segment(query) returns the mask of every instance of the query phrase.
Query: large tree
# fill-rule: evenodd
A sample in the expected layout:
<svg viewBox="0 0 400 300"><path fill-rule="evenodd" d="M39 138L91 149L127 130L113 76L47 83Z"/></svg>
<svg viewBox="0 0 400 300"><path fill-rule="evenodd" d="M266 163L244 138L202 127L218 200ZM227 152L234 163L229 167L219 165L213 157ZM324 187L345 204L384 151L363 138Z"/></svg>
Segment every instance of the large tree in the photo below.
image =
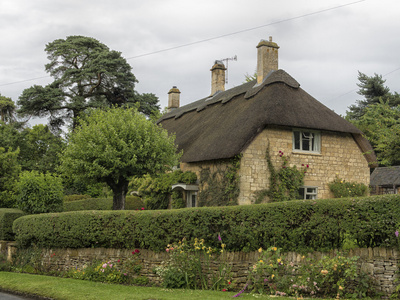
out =
<svg viewBox="0 0 400 300"><path fill-rule="evenodd" d="M362 130L366 137L370 142L376 152L378 161L380 165L384 166L399 165L400 163L400 105L394 107L389 105L388 101L384 102L382 98L379 103L371 104L365 108L364 113L358 120L351 121L361 130Z"/></svg>
<svg viewBox="0 0 400 300"><path fill-rule="evenodd" d="M381 75L375 74L372 76L368 76L362 72L358 72L358 77L359 83L357 84L359 88L358 94L365 98L362 100L357 100L356 104L349 106L349 111L347 111L346 118L349 120L357 120L361 118L365 112L367 107L371 105L379 103L380 99L382 99L386 102L392 107L396 106L400 104L400 95L397 93L392 94L387 86L384 85L385 81Z"/></svg>
<svg viewBox="0 0 400 300"><path fill-rule="evenodd" d="M36 85L24 90L18 101L20 108L18 112L22 115L28 115L40 117L48 117L52 128L59 128L69 122L75 128L77 118L81 113L90 108L118 106L129 106L135 103L140 103L139 111L147 115L159 110L158 100L154 94L140 94L133 90L137 81L131 70L131 67L119 52L112 50L94 38L79 36L70 36L65 39L58 39L46 45L45 50L50 61L44 68L54 78L53 82L44 87Z"/></svg>
<svg viewBox="0 0 400 300"><path fill-rule="evenodd" d="M53 134L49 129L47 125L40 124L36 125L31 128L21 126L21 124L17 122L6 124L0 120L0 147L16 149L19 149L18 161L23 171L30 171L35 170L43 173L54 172L59 163L59 155L64 147L65 143L61 136Z"/></svg>
<svg viewBox="0 0 400 300"><path fill-rule="evenodd" d="M177 149L174 143L174 136L168 136L168 132L133 109L112 108L105 110L95 110L85 117L80 119L79 124L70 136L69 143L62 155L61 173L67 177L72 177L85 181L105 182L113 190L113 209L118 210L124 209L125 203L125 197L128 190L128 185L132 176L142 176L146 174L153 174L170 169L177 163L178 158Z"/></svg>

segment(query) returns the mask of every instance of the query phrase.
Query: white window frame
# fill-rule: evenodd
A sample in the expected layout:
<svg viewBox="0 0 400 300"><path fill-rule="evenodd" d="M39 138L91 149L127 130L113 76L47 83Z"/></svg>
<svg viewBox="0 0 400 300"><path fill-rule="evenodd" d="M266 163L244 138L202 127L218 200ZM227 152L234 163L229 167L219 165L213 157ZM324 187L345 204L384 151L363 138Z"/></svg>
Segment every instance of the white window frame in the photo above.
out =
<svg viewBox="0 0 400 300"><path fill-rule="evenodd" d="M318 187L312 186L303 186L299 188L302 189L304 189L304 195L303 200L313 200L317 199L318 193ZM314 191L308 191L308 189L314 189ZM300 191L299 194L301 195ZM308 196L310 197L307 197Z"/></svg>
<svg viewBox="0 0 400 300"><path fill-rule="evenodd" d="M321 151L321 132L319 131L310 130L306 129L294 129L293 132L293 151L296 152L317 153L318 155ZM299 145L299 149L296 149L296 133L298 133L299 139L298 143ZM308 146L309 150L305 150L305 145L303 144L307 142L308 140Z"/></svg>

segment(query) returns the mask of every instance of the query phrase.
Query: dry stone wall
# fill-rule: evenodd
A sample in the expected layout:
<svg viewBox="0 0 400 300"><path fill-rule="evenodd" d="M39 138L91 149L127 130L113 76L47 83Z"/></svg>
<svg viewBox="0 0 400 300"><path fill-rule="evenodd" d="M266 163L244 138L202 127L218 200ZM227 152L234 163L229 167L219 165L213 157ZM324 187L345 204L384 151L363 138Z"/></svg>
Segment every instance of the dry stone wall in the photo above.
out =
<svg viewBox="0 0 400 300"><path fill-rule="evenodd" d="M378 248L361 248L351 250L347 256L357 256L360 258L358 262L359 268L370 275L375 279L377 290L387 296L391 294L396 286L395 280L398 276L398 268L400 261L400 252L394 249ZM47 269L51 270L64 271L70 269L82 269L92 262L97 261L106 262L110 260L115 261L129 258L134 250L118 249L92 248L85 249L57 249L43 250L42 263ZM256 251L251 253L237 252L224 252L222 259L232 267L232 278L240 286L246 283L250 269L258 259L260 254ZM162 262L168 260L169 254L166 252L162 253L158 253L148 250L139 250L142 267L140 275L149 277L149 283L157 285L161 283L159 276L155 274L154 269L160 266ZM287 262L299 266L304 258L302 255L294 252L285 253ZM328 253L317 252L307 255L319 259L323 256L335 256L335 250ZM7 246L15 250L8 249L9 253L15 252L16 243L11 243ZM211 264L211 268L217 272L219 265L215 262Z"/></svg>

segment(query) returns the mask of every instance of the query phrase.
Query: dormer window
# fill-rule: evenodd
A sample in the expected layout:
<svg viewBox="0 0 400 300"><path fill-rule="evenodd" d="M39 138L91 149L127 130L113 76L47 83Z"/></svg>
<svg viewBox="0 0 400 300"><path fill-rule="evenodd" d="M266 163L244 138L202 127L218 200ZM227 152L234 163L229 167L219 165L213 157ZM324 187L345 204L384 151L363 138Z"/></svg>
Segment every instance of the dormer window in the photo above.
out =
<svg viewBox="0 0 400 300"><path fill-rule="evenodd" d="M306 152L320 153L321 136L320 132L316 131L302 130L293 130L293 151Z"/></svg>

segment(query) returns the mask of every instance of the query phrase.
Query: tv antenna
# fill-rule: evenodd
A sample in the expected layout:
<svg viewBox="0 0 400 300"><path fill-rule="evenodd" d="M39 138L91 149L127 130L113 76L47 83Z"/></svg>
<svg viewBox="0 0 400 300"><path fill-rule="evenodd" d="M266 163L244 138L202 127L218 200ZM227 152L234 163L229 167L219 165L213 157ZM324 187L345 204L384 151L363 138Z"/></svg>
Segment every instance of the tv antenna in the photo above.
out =
<svg viewBox="0 0 400 300"><path fill-rule="evenodd" d="M224 62L226 62L226 70L225 83L228 84L228 61L237 61L237 55L234 56L230 58L226 58L219 60Z"/></svg>

